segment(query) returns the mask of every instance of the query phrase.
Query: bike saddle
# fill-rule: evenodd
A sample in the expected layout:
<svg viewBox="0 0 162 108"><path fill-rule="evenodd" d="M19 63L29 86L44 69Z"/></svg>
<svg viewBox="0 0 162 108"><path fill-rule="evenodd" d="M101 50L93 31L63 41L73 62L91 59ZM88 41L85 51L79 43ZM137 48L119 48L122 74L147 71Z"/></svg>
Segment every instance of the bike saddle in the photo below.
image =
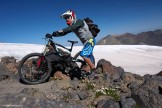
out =
<svg viewBox="0 0 162 108"><path fill-rule="evenodd" d="M78 41L73 41L69 40L67 41L74 44L78 43Z"/></svg>

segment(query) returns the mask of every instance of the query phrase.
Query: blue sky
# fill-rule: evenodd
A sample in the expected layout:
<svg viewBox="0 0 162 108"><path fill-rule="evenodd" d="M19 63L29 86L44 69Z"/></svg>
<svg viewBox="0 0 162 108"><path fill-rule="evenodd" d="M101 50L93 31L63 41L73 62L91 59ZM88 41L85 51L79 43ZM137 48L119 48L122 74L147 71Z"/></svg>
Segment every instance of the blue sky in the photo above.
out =
<svg viewBox="0 0 162 108"><path fill-rule="evenodd" d="M101 31L97 37L97 41L102 38L108 35L115 34L122 34L127 32L132 33L138 33L144 31L153 30L157 29L162 28L162 0L0 0L0 42L17 43L25 43L40 44L44 44L44 40L42 39L46 33L51 33L61 29L67 27L66 23L65 23L64 19L60 18L60 15L68 9L74 10L76 14L78 19L82 19L86 17L89 17L93 19L95 23L99 25ZM78 40L74 33L71 33L65 36L56 38L54 40L65 45L69 45L66 40Z"/></svg>

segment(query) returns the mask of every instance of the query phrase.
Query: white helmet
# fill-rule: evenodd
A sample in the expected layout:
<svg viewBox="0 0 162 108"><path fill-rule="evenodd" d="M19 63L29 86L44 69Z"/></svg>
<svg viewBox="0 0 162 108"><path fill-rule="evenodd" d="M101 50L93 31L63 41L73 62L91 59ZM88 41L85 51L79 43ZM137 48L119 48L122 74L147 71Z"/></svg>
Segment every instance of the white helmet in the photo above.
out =
<svg viewBox="0 0 162 108"><path fill-rule="evenodd" d="M68 10L62 14L61 17L65 19L70 16L72 18L73 22L76 20L76 16L74 12L75 11L69 10Z"/></svg>

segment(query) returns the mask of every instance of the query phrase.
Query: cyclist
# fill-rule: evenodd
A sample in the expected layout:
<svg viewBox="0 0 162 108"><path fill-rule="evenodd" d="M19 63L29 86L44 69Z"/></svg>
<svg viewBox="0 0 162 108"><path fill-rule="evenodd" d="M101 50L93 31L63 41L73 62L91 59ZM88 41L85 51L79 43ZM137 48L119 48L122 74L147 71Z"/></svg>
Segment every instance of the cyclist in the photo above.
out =
<svg viewBox="0 0 162 108"><path fill-rule="evenodd" d="M90 72L86 72L82 74L86 75L90 75L90 74L95 72L96 71L93 58L92 59L93 49L96 43L96 41L92 34L89 30L88 26L85 21L84 21L80 19L76 19L76 15L74 11L70 10L67 10L66 12L61 15L61 17L65 19L66 20L66 24L69 26L61 30L53 32L52 34L46 34L46 38L51 38L52 36L56 37L59 36L63 36L71 32L74 32L76 35L80 40L83 44L84 46L81 52L80 51L80 55L90 67L91 68Z"/></svg>

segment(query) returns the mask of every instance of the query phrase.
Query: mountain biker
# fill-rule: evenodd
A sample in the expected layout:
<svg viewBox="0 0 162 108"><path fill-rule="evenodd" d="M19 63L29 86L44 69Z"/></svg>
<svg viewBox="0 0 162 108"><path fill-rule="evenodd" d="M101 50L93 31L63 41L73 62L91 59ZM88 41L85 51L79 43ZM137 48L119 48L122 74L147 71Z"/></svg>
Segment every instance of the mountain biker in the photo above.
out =
<svg viewBox="0 0 162 108"><path fill-rule="evenodd" d="M84 21L80 19L76 19L76 15L74 11L70 10L68 10L62 14L61 17L65 19L66 20L66 24L69 26L61 30L53 32L52 34L46 34L46 38L51 38L52 36L56 37L61 36L63 36L71 32L74 32L76 35L80 40L83 44L84 45L82 51L81 50L80 55L90 67L90 72L83 73L86 75L90 75L90 74L95 72L96 71L95 66L94 61L92 57L93 51L93 49L96 43L96 41L92 34L89 30L88 26L85 21Z"/></svg>

